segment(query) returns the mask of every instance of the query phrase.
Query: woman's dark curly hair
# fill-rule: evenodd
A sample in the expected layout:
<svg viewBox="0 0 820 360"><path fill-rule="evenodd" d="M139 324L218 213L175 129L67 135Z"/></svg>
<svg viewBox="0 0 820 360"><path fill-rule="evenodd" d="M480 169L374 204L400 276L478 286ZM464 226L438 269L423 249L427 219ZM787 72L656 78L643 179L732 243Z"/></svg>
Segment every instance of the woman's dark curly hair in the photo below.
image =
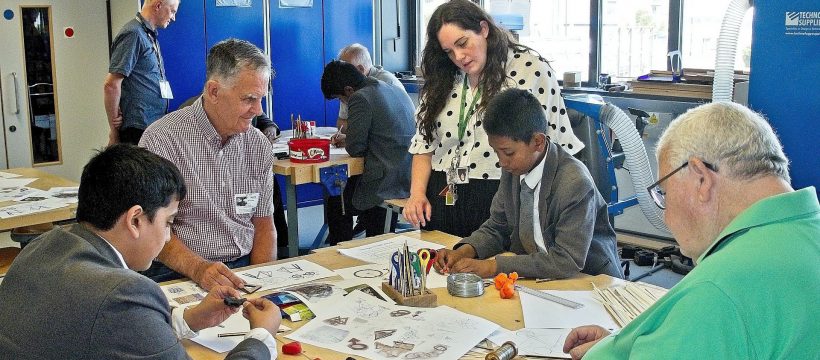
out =
<svg viewBox="0 0 820 360"><path fill-rule="evenodd" d="M454 64L443 50L437 36L442 26L446 24L454 24L465 30L481 33L481 21L486 21L489 28L486 61L478 84L482 90L482 96L476 110L479 114L483 112L489 100L501 90L506 78L505 68L508 50L525 51L531 49L514 41L509 32L497 26L489 14L469 0L452 0L438 7L431 16L427 28L427 41L423 51L421 69L426 81L420 92L420 104L417 122L418 130L427 142L431 142L436 128L435 119L445 106L450 91L460 69Z"/></svg>

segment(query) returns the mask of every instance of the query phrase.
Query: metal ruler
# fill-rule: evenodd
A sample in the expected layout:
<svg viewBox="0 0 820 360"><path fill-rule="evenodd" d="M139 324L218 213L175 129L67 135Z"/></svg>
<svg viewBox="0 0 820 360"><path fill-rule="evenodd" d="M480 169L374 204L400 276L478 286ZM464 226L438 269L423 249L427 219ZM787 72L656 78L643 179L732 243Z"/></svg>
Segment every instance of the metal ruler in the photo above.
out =
<svg viewBox="0 0 820 360"><path fill-rule="evenodd" d="M561 305L574 309L578 309L584 307L584 305L580 303L551 294L543 292L530 288L520 285L514 285L514 288L520 292L526 293L537 297L543 299L548 300Z"/></svg>

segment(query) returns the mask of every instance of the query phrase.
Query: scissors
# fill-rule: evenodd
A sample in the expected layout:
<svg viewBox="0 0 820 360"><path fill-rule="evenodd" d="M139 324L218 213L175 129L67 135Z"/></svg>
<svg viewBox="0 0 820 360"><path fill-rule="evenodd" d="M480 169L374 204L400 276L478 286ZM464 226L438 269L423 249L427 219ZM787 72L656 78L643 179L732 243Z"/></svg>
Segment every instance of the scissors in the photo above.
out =
<svg viewBox="0 0 820 360"><path fill-rule="evenodd" d="M436 250L430 249L420 249L417 251L422 268L423 267L425 274L429 274L430 270L434 263L437 256Z"/></svg>
<svg viewBox="0 0 820 360"><path fill-rule="evenodd" d="M401 276L402 271L400 265L401 259L400 252L397 251L392 254L391 259L391 268L390 283L393 288L400 291L400 284L399 280Z"/></svg>

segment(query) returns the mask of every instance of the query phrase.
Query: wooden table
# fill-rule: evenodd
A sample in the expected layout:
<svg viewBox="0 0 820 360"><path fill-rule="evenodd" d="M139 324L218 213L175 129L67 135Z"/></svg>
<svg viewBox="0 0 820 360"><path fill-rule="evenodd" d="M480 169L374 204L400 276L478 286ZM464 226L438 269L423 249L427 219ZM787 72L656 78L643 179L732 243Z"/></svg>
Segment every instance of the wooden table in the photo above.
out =
<svg viewBox="0 0 820 360"><path fill-rule="evenodd" d="M288 228L288 253L289 257L293 257L298 256L299 243L298 224L298 205L296 197L296 185L311 183L321 183L320 176L320 169L338 165L347 165L348 169L348 176L360 175L363 171L364 165L364 159L347 155L330 155L330 160L326 162L306 164L298 163L294 163L287 159L274 161L273 168L273 173L285 176L285 180Z"/></svg>
<svg viewBox="0 0 820 360"><path fill-rule="evenodd" d="M0 219L0 231L6 231L18 227L34 225L65 220L74 219L76 215L77 204L75 203L64 207L47 211L13 217L12 218ZM37 180L26 186L43 190L47 190L53 187L67 187L78 186L78 183L53 175L43 171L31 168L16 168L1 171L21 175L22 178L37 178ZM0 207L10 206L18 203L11 201L0 202Z"/></svg>
<svg viewBox="0 0 820 360"><path fill-rule="evenodd" d="M524 318L518 294L511 300L501 299L496 288L488 287L484 295L476 298L460 298L449 295L446 288L430 289L438 296L438 305L446 305L467 313L479 316L511 330L521 329L524 325ZM299 258L314 262L332 270L366 264L359 260L342 255L337 250L341 248L355 247L396 236L396 234L386 234L375 237L359 240L344 242L337 246L319 249L313 253ZM546 282L536 284L533 280L519 280L520 284L539 289L572 290L591 290L593 282L599 287L607 287L621 281L606 275L590 276L581 274L578 278ZM281 354L281 345L292 341L281 334L276 336L279 351L278 360L293 359L344 359L348 355L302 343L303 355L294 356ZM400 234L452 247L460 238L436 231L430 232L420 232L416 231ZM224 354L219 354L189 340L184 340L186 350L193 359L224 359ZM295 330L305 324L305 321L294 323L284 320L283 323ZM296 259L288 259L279 262L288 262Z"/></svg>

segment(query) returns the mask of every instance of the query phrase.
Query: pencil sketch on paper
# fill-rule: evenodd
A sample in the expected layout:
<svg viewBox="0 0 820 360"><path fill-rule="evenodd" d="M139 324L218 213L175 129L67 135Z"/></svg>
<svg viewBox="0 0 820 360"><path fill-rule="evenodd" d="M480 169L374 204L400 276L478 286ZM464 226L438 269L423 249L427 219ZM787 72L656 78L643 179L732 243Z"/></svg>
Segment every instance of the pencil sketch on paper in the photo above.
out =
<svg viewBox="0 0 820 360"><path fill-rule="evenodd" d="M385 274L383 270L375 269L363 269L355 271L354 271L353 275L357 278L369 279L378 278L382 278Z"/></svg>
<svg viewBox="0 0 820 360"><path fill-rule="evenodd" d="M430 351L424 352L417 352L409 353L405 355L405 359L426 359L437 358L443 354L447 351L447 346L442 344L436 344Z"/></svg>
<svg viewBox="0 0 820 360"><path fill-rule="evenodd" d="M303 272L303 270L301 266L300 267L298 263L291 263L283 265L281 267L277 269L277 271L289 273L292 273Z"/></svg>
<svg viewBox="0 0 820 360"><path fill-rule="evenodd" d="M346 338L349 333L349 331L342 329L340 329L326 325L323 325L310 332L305 334L305 338L314 341L321 343L327 344L340 343Z"/></svg>
<svg viewBox="0 0 820 360"><path fill-rule="evenodd" d="M406 343L399 341L394 341L392 346L378 342L375 342L375 347L378 353L386 357L390 358L394 358L398 357L407 352L412 351L415 345L414 344Z"/></svg>
<svg viewBox="0 0 820 360"><path fill-rule="evenodd" d="M324 320L324 322L330 325L336 326L345 325L347 324L349 318L347 317L343 317L337 316L332 318Z"/></svg>
<svg viewBox="0 0 820 360"><path fill-rule="evenodd" d="M276 264L258 267L246 270L236 274L241 278L248 283L262 286L261 291L286 287L305 283L331 276L335 276L333 272L319 265L304 259L281 264Z"/></svg>
<svg viewBox="0 0 820 360"><path fill-rule="evenodd" d="M374 332L374 340L377 340L388 337L392 335L396 332L396 329L389 329L387 330L378 330Z"/></svg>
<svg viewBox="0 0 820 360"><path fill-rule="evenodd" d="M348 347L353 350L361 351L366 350L370 347L369 346L361 342L361 340L355 338L351 338L348 342Z"/></svg>
<svg viewBox="0 0 820 360"><path fill-rule="evenodd" d="M525 329L527 328L516 331L515 336L516 337L518 346L522 349L527 349L527 353L533 355L556 353L563 348L563 341L561 337L557 337L549 338L540 334L534 329Z"/></svg>

